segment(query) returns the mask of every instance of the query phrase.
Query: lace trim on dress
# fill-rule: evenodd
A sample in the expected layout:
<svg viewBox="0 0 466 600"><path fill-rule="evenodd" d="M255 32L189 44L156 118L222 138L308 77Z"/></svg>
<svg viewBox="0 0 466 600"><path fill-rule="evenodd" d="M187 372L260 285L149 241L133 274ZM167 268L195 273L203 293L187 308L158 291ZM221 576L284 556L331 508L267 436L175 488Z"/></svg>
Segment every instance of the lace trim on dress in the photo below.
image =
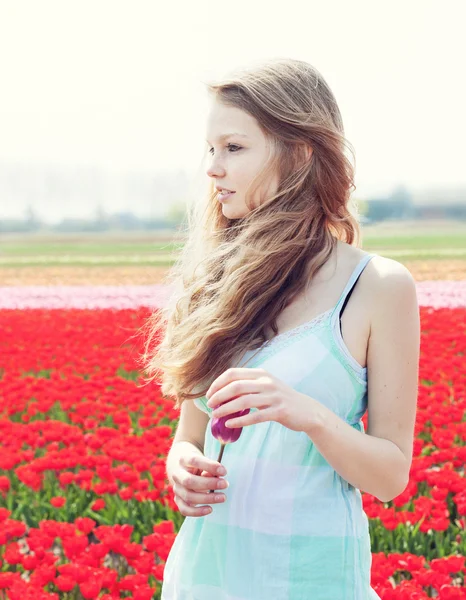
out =
<svg viewBox="0 0 466 600"><path fill-rule="evenodd" d="M304 337L314 330L325 325L334 309L332 308L318 315L309 321L307 321L293 328L275 336L270 339L261 347L257 353L247 361L250 367L256 366L266 360L270 358L284 347Z"/></svg>
<svg viewBox="0 0 466 600"><path fill-rule="evenodd" d="M293 328L275 336L266 343L266 347L272 346L276 341L281 340L286 340L295 336L301 333L307 332L317 326L326 319L329 313L333 312L333 308L332 308L318 315L309 321L307 321Z"/></svg>

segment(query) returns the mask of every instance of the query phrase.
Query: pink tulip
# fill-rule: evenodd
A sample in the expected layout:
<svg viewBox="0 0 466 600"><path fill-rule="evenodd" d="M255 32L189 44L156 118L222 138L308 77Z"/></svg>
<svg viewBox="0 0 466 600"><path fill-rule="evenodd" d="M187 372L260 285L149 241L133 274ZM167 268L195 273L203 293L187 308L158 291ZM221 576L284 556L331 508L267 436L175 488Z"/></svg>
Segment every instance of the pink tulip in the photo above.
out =
<svg viewBox="0 0 466 600"><path fill-rule="evenodd" d="M103 308L130 309L145 306L155 308L165 306L172 301L172 293L176 290L173 286L165 284L155 284L151 285L113 285L83 286L76 285L70 286L63 285L51 286L44 285L32 286L0 286L0 309L20 308L67 308L96 309ZM431 306L435 308L453 308L466 306L466 280L433 280L416 282L417 295L419 306Z"/></svg>

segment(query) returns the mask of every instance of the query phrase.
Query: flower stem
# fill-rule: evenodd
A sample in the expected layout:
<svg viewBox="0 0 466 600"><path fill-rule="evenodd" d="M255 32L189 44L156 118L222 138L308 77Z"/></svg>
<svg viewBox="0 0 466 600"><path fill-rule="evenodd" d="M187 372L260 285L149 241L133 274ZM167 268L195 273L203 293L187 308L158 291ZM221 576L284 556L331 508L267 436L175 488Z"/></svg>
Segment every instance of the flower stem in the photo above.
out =
<svg viewBox="0 0 466 600"><path fill-rule="evenodd" d="M226 444L221 444L221 446L218 458L218 462L221 462Z"/></svg>
<svg viewBox="0 0 466 600"><path fill-rule="evenodd" d="M221 462L226 444L221 443L221 445L219 455L217 460L219 461L217 462ZM210 493L214 493L215 490L210 490Z"/></svg>

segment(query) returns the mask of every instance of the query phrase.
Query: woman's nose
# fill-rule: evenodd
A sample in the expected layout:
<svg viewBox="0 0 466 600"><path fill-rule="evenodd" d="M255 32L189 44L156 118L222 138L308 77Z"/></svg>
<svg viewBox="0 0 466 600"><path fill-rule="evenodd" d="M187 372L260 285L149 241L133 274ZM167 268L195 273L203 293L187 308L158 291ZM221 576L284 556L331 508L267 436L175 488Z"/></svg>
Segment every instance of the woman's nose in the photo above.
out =
<svg viewBox="0 0 466 600"><path fill-rule="evenodd" d="M211 163L206 172L209 177L221 177L225 175L225 169L221 166L219 162L214 159Z"/></svg>

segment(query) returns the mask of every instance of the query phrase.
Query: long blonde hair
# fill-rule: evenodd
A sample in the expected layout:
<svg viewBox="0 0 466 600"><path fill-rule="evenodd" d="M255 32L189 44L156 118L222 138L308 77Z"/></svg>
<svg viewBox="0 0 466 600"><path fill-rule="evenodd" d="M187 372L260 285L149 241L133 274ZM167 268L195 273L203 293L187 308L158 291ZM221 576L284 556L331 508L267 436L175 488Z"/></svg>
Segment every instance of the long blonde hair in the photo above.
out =
<svg viewBox="0 0 466 600"><path fill-rule="evenodd" d="M217 101L241 109L254 117L271 142L272 150L268 163L255 179L251 197L274 172L279 174L278 192L255 207L246 199L250 212L244 217L232 220L224 216L212 180L205 202L196 202L188 211L187 239L165 282L178 291L169 305L154 311L143 327L145 346L141 361L146 371L146 382L158 380L163 396L173 396L177 410L183 401L205 395L213 380L234 364L234 359L249 350L256 349L267 340L265 333L269 327L277 335L277 317L328 259L339 239L349 244L360 246L360 233L356 207L350 210L350 195L354 188L354 168L344 153L347 146L354 156L351 144L346 141L340 112L332 92L319 71L304 61L289 59L273 59L248 68L243 68L220 81L207 84L208 91ZM313 151L310 160L303 160L303 149L309 145Z"/></svg>

